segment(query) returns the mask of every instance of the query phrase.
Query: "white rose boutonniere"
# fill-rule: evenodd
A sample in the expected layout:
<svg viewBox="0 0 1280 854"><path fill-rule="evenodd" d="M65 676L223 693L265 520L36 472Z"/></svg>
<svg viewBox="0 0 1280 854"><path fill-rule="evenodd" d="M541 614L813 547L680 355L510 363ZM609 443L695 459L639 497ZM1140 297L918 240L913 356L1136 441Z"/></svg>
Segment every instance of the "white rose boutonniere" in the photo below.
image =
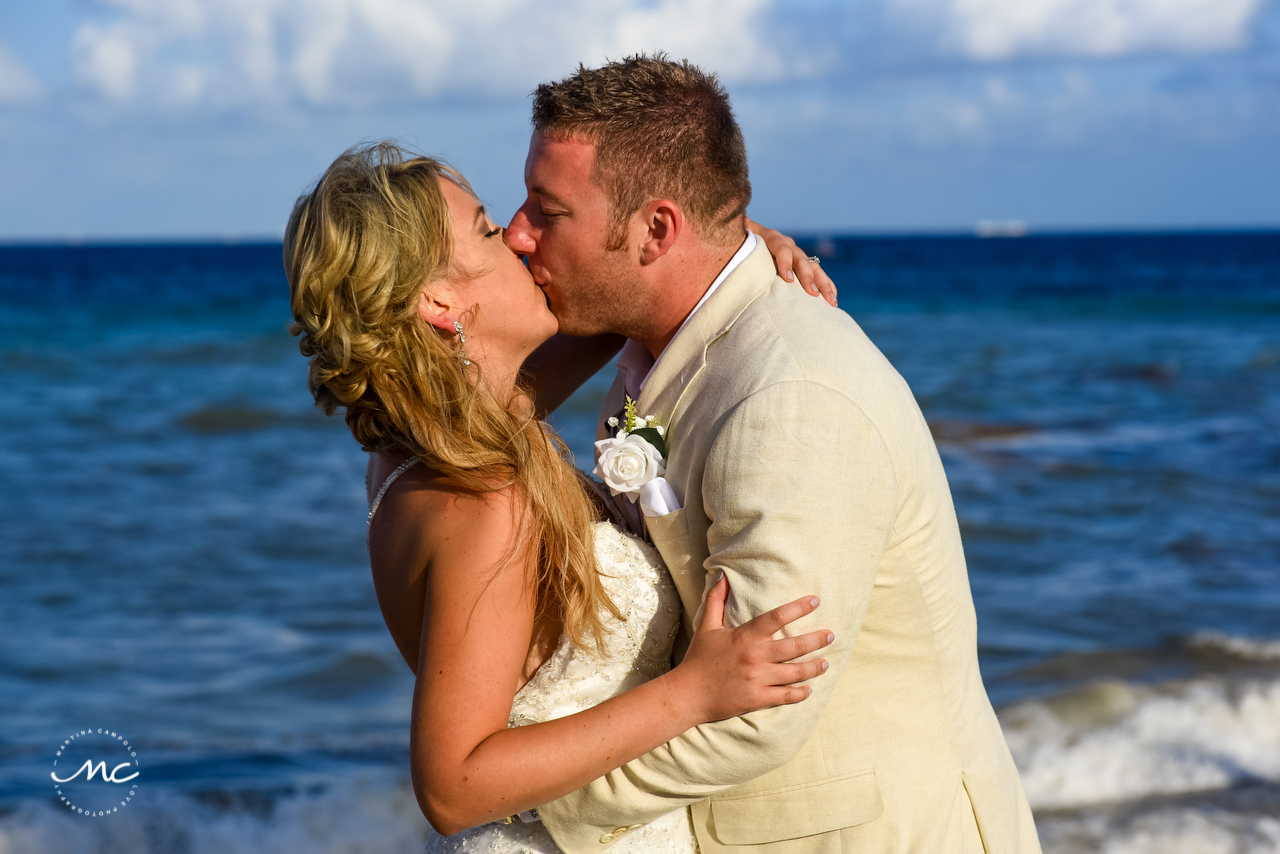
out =
<svg viewBox="0 0 1280 854"><path fill-rule="evenodd" d="M665 430L653 416L643 417L637 415L635 402L628 397L625 404L623 421L619 424L616 419L610 419L609 426L618 428L617 435L595 442L597 465L592 473L603 480L614 495L626 495L631 502L636 502L645 485L665 475L666 443L664 437Z"/></svg>

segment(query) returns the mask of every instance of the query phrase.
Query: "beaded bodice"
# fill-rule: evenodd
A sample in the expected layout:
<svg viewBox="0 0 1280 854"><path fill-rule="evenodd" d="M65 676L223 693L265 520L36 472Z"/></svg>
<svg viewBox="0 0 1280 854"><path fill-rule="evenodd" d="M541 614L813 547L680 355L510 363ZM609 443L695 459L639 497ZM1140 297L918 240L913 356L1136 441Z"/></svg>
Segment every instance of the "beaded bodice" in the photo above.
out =
<svg viewBox="0 0 1280 854"><path fill-rule="evenodd" d="M596 555L603 584L625 619L619 621L606 614L605 654L601 656L593 647L579 648L562 635L556 649L515 696L508 725L519 726L556 719L589 708L661 674L669 668L673 642L680 624L680 598L655 548L603 521L594 525ZM440 854L558 854L558 850L541 822L527 823L516 818L513 822L484 825L446 838L430 832L425 851ZM696 850L686 811L681 809L621 838L609 848L610 854L649 854L653 852L692 854Z"/></svg>
<svg viewBox="0 0 1280 854"><path fill-rule="evenodd" d="M658 554L651 546L623 532L607 522L594 525L596 556L604 587L625 618L619 622L606 614L604 657L592 647L578 648L563 635L553 653L514 698L510 720L511 727L555 719L590 707L664 673L669 668L673 641L680 622L680 600Z"/></svg>

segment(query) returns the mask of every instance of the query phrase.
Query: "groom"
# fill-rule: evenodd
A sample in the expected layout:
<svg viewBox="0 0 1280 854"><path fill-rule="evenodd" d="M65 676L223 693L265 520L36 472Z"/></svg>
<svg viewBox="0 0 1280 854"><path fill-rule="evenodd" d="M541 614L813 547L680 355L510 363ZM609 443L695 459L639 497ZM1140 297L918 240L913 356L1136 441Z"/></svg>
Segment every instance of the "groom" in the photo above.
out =
<svg viewBox="0 0 1280 854"><path fill-rule="evenodd" d="M990 852L1029 854L1040 851L1029 807L978 670L974 611L957 523L941 461L910 389L852 319L777 278L769 253L743 226L751 193L743 138L715 75L659 57L635 57L540 86L534 96L532 140L526 166L527 198L506 232L510 247L523 254L566 334L620 333L628 338L602 418L614 416L628 395L667 429L666 476L682 509L643 520L645 529L667 563L683 601L685 642L705 592L723 569L732 587L725 623L735 625L807 593L821 596L819 612L792 627L797 633L827 626L835 633L828 673L813 681L810 700L697 728L539 811L554 840L569 854L597 852L664 813L689 804L701 853L830 854ZM619 499L638 527L635 504Z"/></svg>

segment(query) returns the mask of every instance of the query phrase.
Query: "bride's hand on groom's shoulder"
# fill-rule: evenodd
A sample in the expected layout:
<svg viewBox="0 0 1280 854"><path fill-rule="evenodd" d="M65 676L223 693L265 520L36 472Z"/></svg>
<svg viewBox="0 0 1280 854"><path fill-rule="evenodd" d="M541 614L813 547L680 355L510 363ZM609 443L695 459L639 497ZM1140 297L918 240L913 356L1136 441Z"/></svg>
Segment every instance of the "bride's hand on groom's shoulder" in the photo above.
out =
<svg viewBox="0 0 1280 854"><path fill-rule="evenodd" d="M792 238L776 230L765 227L747 218L747 225L764 243L773 258L778 275L788 282L799 280L800 285L811 295L824 297L832 306L837 306L837 290L834 283L817 261L804 253Z"/></svg>
<svg viewBox="0 0 1280 854"><path fill-rule="evenodd" d="M723 574L707 595L700 620L686 656L670 675L679 679L680 702L692 705L691 716L704 723L728 719L761 709L802 702L812 694L812 688L801 683L821 675L828 667L825 659L795 661L834 642L834 634L825 629L775 640L773 636L788 625L813 612L818 606L818 597L806 596L769 611L736 628L724 627L724 615L729 587L727 579Z"/></svg>

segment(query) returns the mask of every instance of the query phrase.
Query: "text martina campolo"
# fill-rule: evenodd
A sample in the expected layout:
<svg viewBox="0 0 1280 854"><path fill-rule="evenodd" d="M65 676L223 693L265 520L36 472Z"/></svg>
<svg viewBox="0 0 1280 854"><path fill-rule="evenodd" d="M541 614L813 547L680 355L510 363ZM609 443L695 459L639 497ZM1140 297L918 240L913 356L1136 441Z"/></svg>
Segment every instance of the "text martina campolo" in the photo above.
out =
<svg viewBox="0 0 1280 854"><path fill-rule="evenodd" d="M104 728L93 728L75 732L65 739L55 752L54 767L50 774L59 798L71 811L86 817L100 817L116 813L135 798L140 771L135 748L122 735Z"/></svg>

